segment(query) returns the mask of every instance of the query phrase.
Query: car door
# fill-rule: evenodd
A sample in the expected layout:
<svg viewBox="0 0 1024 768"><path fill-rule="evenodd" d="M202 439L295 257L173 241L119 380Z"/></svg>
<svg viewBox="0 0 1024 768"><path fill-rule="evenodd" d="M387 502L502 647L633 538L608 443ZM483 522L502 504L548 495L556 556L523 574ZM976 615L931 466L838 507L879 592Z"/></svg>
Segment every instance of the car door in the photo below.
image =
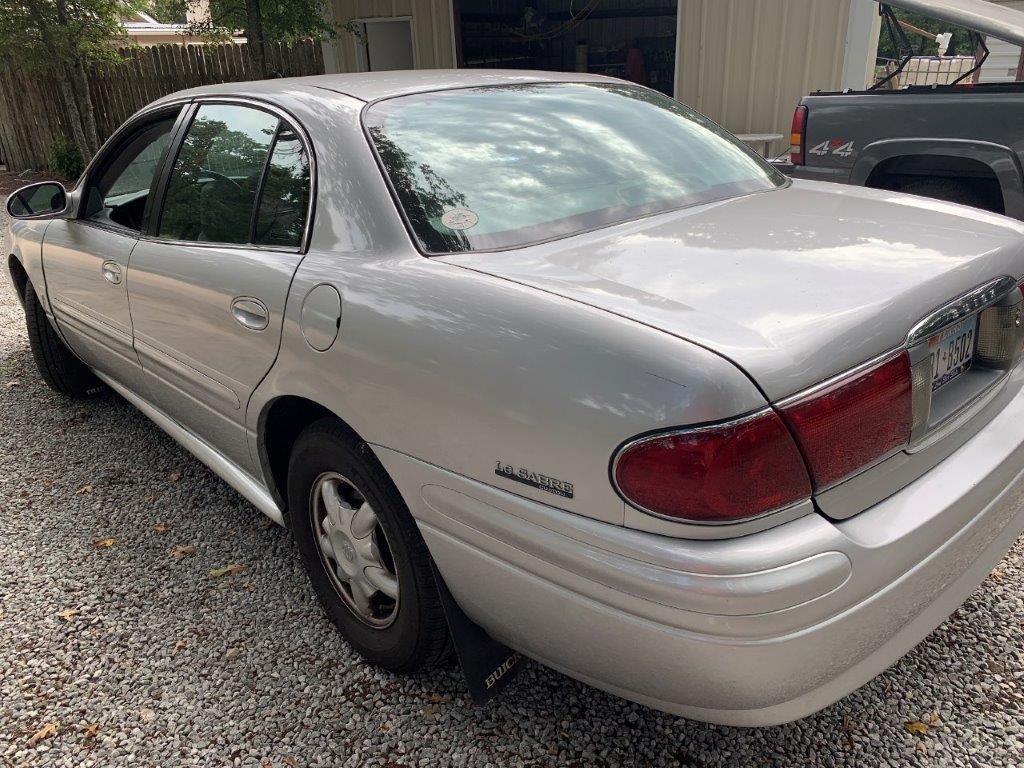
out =
<svg viewBox="0 0 1024 768"><path fill-rule="evenodd" d="M149 213L151 196L181 108L180 104L156 111L123 127L96 160L76 194L79 198L71 218L51 220L45 234L42 252L44 273L50 305L56 322L68 344L88 365L117 379L132 388L141 383L141 370L132 343L132 328L125 277L131 255Z"/></svg>
<svg viewBox="0 0 1024 768"><path fill-rule="evenodd" d="M152 217L148 231L133 253L127 279L136 350L143 368L150 401L244 469L253 469L244 431L245 407L252 392L276 359L289 284L302 257L311 196L310 156L304 136L281 111L262 104L212 100L196 103L161 186L159 214Z"/></svg>

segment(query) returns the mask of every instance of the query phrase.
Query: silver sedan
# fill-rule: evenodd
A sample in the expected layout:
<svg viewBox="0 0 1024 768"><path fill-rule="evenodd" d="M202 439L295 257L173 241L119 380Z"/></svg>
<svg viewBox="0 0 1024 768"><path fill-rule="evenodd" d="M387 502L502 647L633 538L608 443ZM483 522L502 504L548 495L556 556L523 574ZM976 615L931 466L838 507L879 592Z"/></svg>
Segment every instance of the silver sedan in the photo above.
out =
<svg viewBox="0 0 1024 768"><path fill-rule="evenodd" d="M593 685L670 712L720 723L758 725L797 719L840 698L892 664L964 602L1023 529L1024 426L1022 293L1024 226L960 206L891 193L787 180L713 122L656 92L600 76L495 71L420 72L319 77L210 86L168 96L136 114L107 142L72 191L50 182L15 192L9 272L24 304L32 350L43 379L69 397L111 388L134 404L271 518L291 529L322 605L350 644L369 660L394 671L415 671L487 637ZM516 663L512 655L485 677L490 688Z"/></svg>

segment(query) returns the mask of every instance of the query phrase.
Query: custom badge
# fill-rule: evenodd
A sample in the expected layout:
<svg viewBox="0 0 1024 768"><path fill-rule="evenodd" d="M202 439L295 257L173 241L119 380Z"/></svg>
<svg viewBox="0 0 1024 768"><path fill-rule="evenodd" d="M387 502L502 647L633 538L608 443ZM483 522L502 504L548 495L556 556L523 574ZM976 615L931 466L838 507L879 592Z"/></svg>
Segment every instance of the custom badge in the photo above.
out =
<svg viewBox="0 0 1024 768"><path fill-rule="evenodd" d="M574 495L574 488L572 483L554 478L525 468L516 468L497 459L496 463L495 474L501 477L521 483L562 497L571 499Z"/></svg>

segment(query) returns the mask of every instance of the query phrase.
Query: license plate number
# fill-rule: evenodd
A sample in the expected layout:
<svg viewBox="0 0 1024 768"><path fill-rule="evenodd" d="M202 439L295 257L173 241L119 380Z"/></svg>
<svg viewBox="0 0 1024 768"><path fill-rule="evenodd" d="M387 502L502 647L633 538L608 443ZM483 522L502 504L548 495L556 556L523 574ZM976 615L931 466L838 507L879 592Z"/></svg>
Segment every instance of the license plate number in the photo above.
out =
<svg viewBox="0 0 1024 768"><path fill-rule="evenodd" d="M933 392L965 372L970 368L973 355L977 317L972 316L930 338L928 343L932 353L932 388Z"/></svg>

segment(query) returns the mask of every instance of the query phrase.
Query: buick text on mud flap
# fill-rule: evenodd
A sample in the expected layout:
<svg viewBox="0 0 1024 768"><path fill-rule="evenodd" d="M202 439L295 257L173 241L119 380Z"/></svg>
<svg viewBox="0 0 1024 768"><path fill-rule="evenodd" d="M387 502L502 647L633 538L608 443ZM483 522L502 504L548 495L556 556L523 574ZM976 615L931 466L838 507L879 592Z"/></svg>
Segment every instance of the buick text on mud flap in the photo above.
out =
<svg viewBox="0 0 1024 768"><path fill-rule="evenodd" d="M525 468L517 468L498 460L496 464L495 474L565 498L574 498L574 488L572 483L554 478Z"/></svg>

